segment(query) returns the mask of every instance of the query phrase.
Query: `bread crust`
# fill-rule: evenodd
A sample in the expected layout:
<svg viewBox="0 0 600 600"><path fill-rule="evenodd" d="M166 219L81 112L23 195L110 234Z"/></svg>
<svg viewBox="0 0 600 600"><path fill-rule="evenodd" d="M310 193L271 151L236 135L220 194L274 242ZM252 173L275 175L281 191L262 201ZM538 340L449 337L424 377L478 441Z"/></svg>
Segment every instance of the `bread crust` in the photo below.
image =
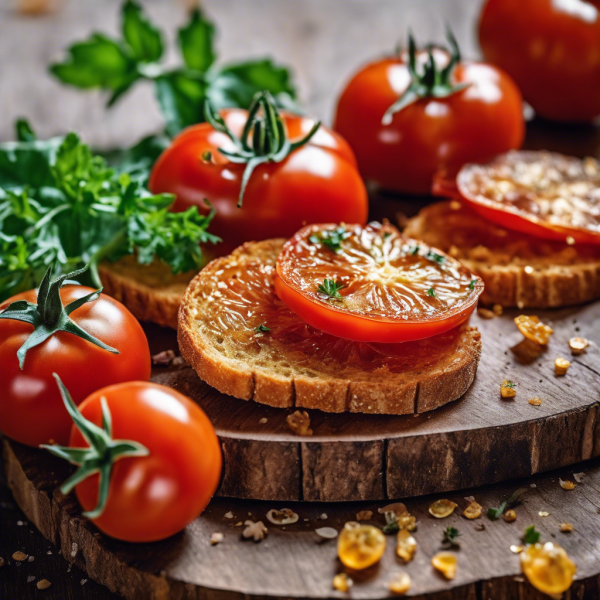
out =
<svg viewBox="0 0 600 600"><path fill-rule="evenodd" d="M228 256L213 261L193 279L185 293L179 312L178 339L181 354L203 380L223 393L242 399L284 408L296 407L318 409L328 412L345 412L391 414L408 414L429 411L459 398L468 390L474 378L481 351L481 338L477 329L466 325L450 333L439 349L436 341L408 342L408 355L423 343L423 360L415 359L406 371L389 369L385 365L369 370L362 369L343 360L324 361L319 357L291 345L284 338L276 340L276 327L270 333L274 337L260 338L261 345L259 352L248 324L247 344L232 342L229 347L223 337L214 332L214 315L219 309L211 296L215 288L223 289L229 279L220 273L237 268L245 270L248 264L260 262L273 268L284 241L278 239L246 243ZM248 307L248 313L260 312L262 303L270 303L279 323L296 323L307 336L328 336L305 324L276 297L271 283L263 299ZM344 344L358 344L330 336L318 338L323 342L337 340ZM370 344L381 352L385 345L398 351L399 345Z"/></svg>
<svg viewBox="0 0 600 600"><path fill-rule="evenodd" d="M189 282L196 273L195 271L179 275L173 275L169 267L161 263L154 263L150 265L140 265L134 256L128 256L116 262L104 262L100 264L98 270L105 293L113 297L125 305L138 320L152 322L165 327L177 328L177 317L180 303Z"/></svg>
<svg viewBox="0 0 600 600"><path fill-rule="evenodd" d="M474 273L483 279L485 286L480 302L488 305L499 304L505 307L532 308L545 309L579 304L600 298L600 250L589 246L570 246L565 243L543 241L531 236L510 231L486 221L456 201L436 203L425 208L407 223L404 234L439 248L455 257ZM484 243L465 243L466 240L478 240L484 237L495 240L492 248ZM506 237L505 247L497 245L502 233ZM456 226L460 220L467 225Z"/></svg>

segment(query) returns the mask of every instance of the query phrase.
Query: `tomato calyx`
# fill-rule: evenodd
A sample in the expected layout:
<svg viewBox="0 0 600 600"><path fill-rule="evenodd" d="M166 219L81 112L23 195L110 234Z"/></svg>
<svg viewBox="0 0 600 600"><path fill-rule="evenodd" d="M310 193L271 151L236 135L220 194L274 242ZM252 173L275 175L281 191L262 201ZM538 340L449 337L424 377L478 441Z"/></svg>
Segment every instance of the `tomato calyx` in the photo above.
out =
<svg viewBox="0 0 600 600"><path fill-rule="evenodd" d="M30 303L25 300L18 300L11 303L0 315L0 319L10 319L26 322L33 325L34 329L17 352L20 368L23 369L26 354L28 350L42 343L57 332L62 331L75 335L105 350L115 354L119 354L118 350L104 343L87 332L70 319L70 314L75 310L85 304L97 300L103 288L101 288L64 306L60 296L60 290L65 281L81 274L87 270L88 266L73 272L62 275L50 281L53 264L47 270L39 286L37 304Z"/></svg>
<svg viewBox="0 0 600 600"><path fill-rule="evenodd" d="M460 49L452 32L448 26L446 34L450 49L431 45L427 47L428 57L421 72L417 72L417 48L411 30L408 35L408 60L407 67L412 80L405 92L385 111L382 121L383 126L392 123L393 115L422 98L445 98L469 87L470 83L455 84L452 80L454 69L461 59ZM450 57L448 64L440 69L437 65L433 53L436 47L442 49L448 53Z"/></svg>
<svg viewBox="0 0 600 600"><path fill-rule="evenodd" d="M89 444L89 448L72 448L67 446L51 445L41 445L40 447L49 451L53 454L79 467L61 486L60 490L65 495L69 493L80 483L95 473L99 473L99 484L98 503L92 511L86 511L81 514L91 519L99 518L104 511L108 498L111 473L114 463L121 458L128 457L144 457L150 454L149 450L140 443L130 440L116 440L112 438L112 418L105 396L101 397L103 424L101 428L85 418L74 403L71 396L58 375L53 373L65 406L74 423Z"/></svg>
<svg viewBox="0 0 600 600"><path fill-rule="evenodd" d="M261 91L255 95L248 111L248 117L239 139L229 128L222 117L214 110L209 102L205 102L205 117L208 123L216 130L228 136L235 146L234 150L219 148L218 151L234 163L246 164L242 178L237 207L242 206L244 192L251 175L254 170L258 165L269 162L281 162L292 152L307 143L321 126L321 122L317 121L305 137L292 142L288 138L283 120L280 115L273 97L268 91Z"/></svg>

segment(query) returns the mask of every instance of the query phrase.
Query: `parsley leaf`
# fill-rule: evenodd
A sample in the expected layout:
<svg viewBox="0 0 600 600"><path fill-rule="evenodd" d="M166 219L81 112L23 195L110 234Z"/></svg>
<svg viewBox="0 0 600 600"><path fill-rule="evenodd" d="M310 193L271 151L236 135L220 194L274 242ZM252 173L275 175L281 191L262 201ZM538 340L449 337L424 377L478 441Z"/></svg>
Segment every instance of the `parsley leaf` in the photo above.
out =
<svg viewBox="0 0 600 600"><path fill-rule="evenodd" d="M435 291L433 287L427 290L427 295L431 297L437 298L436 292Z"/></svg>
<svg viewBox="0 0 600 600"><path fill-rule="evenodd" d="M439 254L438 254L431 250L429 250L425 257L429 260L438 264L442 264L445 260L445 257Z"/></svg>
<svg viewBox="0 0 600 600"><path fill-rule="evenodd" d="M129 254L136 254L139 264L148 264L157 258L169 264L174 274L201 267L203 259L199 243L215 243L219 239L206 231L215 211L207 215L201 215L195 207L181 213L168 212L174 198L167 194L153 195L127 173L119 173L107 165L104 158L93 155L89 148L74 134L46 141L35 140L32 130L21 124L22 131L29 131L29 141L0 144L0 301L17 293L35 287L39 282L50 264L57 262L56 275L77 269L89 263L90 269L87 283L100 284L96 266L104 259L115 260Z"/></svg>
<svg viewBox="0 0 600 600"><path fill-rule="evenodd" d="M502 387L511 388L511 389L515 389L517 384L514 382L509 380L505 380L502 385Z"/></svg>
<svg viewBox="0 0 600 600"><path fill-rule="evenodd" d="M265 333L270 331L270 328L261 323L261 324L254 329L255 332L258 333Z"/></svg>
<svg viewBox="0 0 600 600"><path fill-rule="evenodd" d="M325 295L329 299L341 300L342 298L341 293L340 295L339 290L345 287L343 284L338 284L335 280L329 279L324 279L323 283L318 285L318 292Z"/></svg>
<svg viewBox="0 0 600 600"><path fill-rule="evenodd" d="M540 538L540 532L536 531L535 526L531 525L525 529L523 537L523 541L527 544L534 544L538 542Z"/></svg>
<svg viewBox="0 0 600 600"><path fill-rule="evenodd" d="M192 12L189 21L178 31L177 42L184 63L173 67L161 62L165 53L163 42L165 35L146 15L140 2L128 0L123 4L121 36L117 38L95 33L86 40L73 43L68 49L68 55L65 60L50 66L50 72L63 83L82 89L99 89L109 93L108 106L112 105L138 81L146 80L154 83L157 100L165 119L167 132L171 137L187 126L204 121L204 104L208 99L216 109L233 106L247 108L258 91L269 90L281 107L298 110L294 104L296 92L289 68L275 64L271 59L249 60L217 66L215 62L217 57L214 45L215 27L198 9Z"/></svg>
<svg viewBox="0 0 600 600"><path fill-rule="evenodd" d="M447 527L443 533L443 543L452 546L460 546L458 539L461 535L458 529L453 527Z"/></svg>
<svg viewBox="0 0 600 600"><path fill-rule="evenodd" d="M488 509L487 515L490 520L495 520L499 519L507 508L510 508L518 504L522 495L527 491L527 488L520 488L514 492L509 499L501 503L498 508L492 508Z"/></svg>
<svg viewBox="0 0 600 600"><path fill-rule="evenodd" d="M478 280L475 279L471 280L468 286L469 290L474 290L475 285L477 281Z"/></svg>
<svg viewBox="0 0 600 600"><path fill-rule="evenodd" d="M334 252L338 254L341 250L341 242L346 239L351 235L343 226L341 226L333 230L324 230L311 235L308 240L314 244L322 244L326 246Z"/></svg>

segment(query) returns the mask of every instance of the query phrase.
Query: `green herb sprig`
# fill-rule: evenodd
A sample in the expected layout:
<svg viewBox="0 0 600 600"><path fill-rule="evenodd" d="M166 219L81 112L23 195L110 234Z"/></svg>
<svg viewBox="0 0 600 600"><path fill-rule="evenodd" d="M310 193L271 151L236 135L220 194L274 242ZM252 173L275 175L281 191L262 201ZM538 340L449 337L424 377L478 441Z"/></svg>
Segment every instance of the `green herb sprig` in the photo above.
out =
<svg viewBox="0 0 600 600"><path fill-rule="evenodd" d="M94 32L88 39L73 43L68 49L68 57L63 61L51 65L50 72L62 82L81 89L99 89L109 93L108 106L112 106L138 82L146 80L154 83L157 100L166 122L166 130L171 137L187 126L204 121L204 103L208 99L215 108L232 107L249 107L256 92L266 89L273 94L280 106L293 107L296 91L289 68L274 63L271 59L248 60L218 66L216 49L214 45L215 27L198 9L192 12L189 21L178 31L177 42L182 64L171 68L162 62L165 52L165 35L147 16L140 2L128 0L122 5L121 22L121 36L117 38Z"/></svg>
<svg viewBox="0 0 600 600"><path fill-rule="evenodd" d="M36 287L50 265L56 264L55 276L89 266L89 273L78 275L79 281L100 287L98 264L104 259L115 260L129 254L135 254L140 264L148 264L157 258L168 264L175 274L201 267L204 261L199 243L216 243L220 239L206 231L215 212L202 216L195 207L180 213L168 212L174 197L168 194L153 195L136 180L107 166L103 158L93 155L88 146L72 133L65 137L41 141L36 139L30 127L21 122L18 128L19 141L0 144L0 301L22 291Z"/></svg>
<svg viewBox="0 0 600 600"><path fill-rule="evenodd" d="M489 508L487 513L489 520L496 520L500 518L504 513L506 509L511 508L519 503L523 495L527 490L527 488L520 488L513 493L508 500L501 503L499 507L495 508Z"/></svg>
<svg viewBox="0 0 600 600"><path fill-rule="evenodd" d="M339 290L345 287L343 284L338 284L335 280L331 279L324 279L323 283L318 285L318 292L324 295L329 299L339 300L344 299L339 292Z"/></svg>
<svg viewBox="0 0 600 600"><path fill-rule="evenodd" d="M443 539L442 544L448 545L456 547L460 546L458 539L461 535L458 529L454 527L447 527L443 533Z"/></svg>
<svg viewBox="0 0 600 600"><path fill-rule="evenodd" d="M534 544L538 542L540 538L540 532L536 531L535 526L531 525L525 529L524 533L523 538L524 543L529 544Z"/></svg>
<svg viewBox="0 0 600 600"><path fill-rule="evenodd" d="M325 230L314 233L308 238L311 243L316 245L321 244L325 246L335 253L339 253L342 248L341 243L352 234L346 230L344 226L340 226L332 230Z"/></svg>

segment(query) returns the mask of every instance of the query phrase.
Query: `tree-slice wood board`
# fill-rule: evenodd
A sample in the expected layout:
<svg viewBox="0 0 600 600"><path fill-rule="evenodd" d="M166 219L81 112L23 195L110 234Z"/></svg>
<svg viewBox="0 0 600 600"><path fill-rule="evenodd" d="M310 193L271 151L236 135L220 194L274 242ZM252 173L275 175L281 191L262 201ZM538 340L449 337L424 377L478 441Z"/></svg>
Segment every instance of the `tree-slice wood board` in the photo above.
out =
<svg viewBox="0 0 600 600"><path fill-rule="evenodd" d="M286 418L294 409L278 409L225 396L201 381L191 367L154 367L153 380L173 387L197 401L214 424L221 441L224 458L224 473L218 495L261 500L350 501L402 498L479 486L550 470L600 455L600 350L594 341L600 342L600 302L586 306L556 311L534 311L555 330L546 351L531 364L523 364L510 349L523 339L512 320L520 311L507 311L502 316L487 320L475 315L471 321L482 332L483 350L475 381L464 397L448 405L421 415L398 416L366 415L352 413L332 414L315 410L309 411L313 436L300 438L287 427ZM153 351L169 348L177 350L175 333L151 326L147 330ZM591 342L586 354L572 356L567 342L574 336L587 337ZM505 378L516 382L517 395L513 400L500 399L500 386ZM560 356L572 361L566 376L555 376L554 361ZM528 403L533 396L543 399L539 407Z"/></svg>
<svg viewBox="0 0 600 600"><path fill-rule="evenodd" d="M418 518L418 528L414 534L419 548L413 561L405 566L395 555L395 536L387 536L387 547L380 565L363 573L349 573L354 582L350 595L333 591L332 578L344 569L337 558L336 540L321 540L314 530L326 526L340 530L345 522L356 519L358 511L373 511L368 522L382 528L385 519L377 511L387 503L295 503L288 505L300 515L297 523L284 527L273 525L265 518L269 509L286 507L281 503L214 498L205 512L182 533L159 543L129 544L107 538L82 516L73 494L65 498L56 487L70 473L68 465L45 452L5 441L2 454L6 478L18 505L45 537L61 549L63 557L86 571L89 577L130 600L214 600L346 597L376 599L389 597L388 582L398 571L406 571L412 579L410 595L421 600L542 600L547 597L534 590L521 575L519 556L511 552L510 545L519 545L523 530L532 523L541 534L541 540L559 542L578 566L577 579L565 599L596 600L600 595L600 463L598 459L572 469L485 489L445 495L459 505L454 514L440 521L427 514L432 497L407 500L407 509ZM430 564L431 557L442 548L442 531L451 526L460 530L457 577L449 582L436 574ZM520 487L527 488L521 505L516 507L516 522L490 521L485 515L488 507L495 507ZM268 536L260 543L242 540L240 522L262 520L268 527ZM485 507L483 516L471 522L460 516L471 494ZM561 489L558 477L573 479L573 471L586 473L581 483L571 492ZM214 547L209 543L212 533L224 533L224 540ZM572 523L575 531L566 534L558 531L562 522ZM0 575L8 575L15 562L9 558ZM41 570L43 557L35 557Z"/></svg>

